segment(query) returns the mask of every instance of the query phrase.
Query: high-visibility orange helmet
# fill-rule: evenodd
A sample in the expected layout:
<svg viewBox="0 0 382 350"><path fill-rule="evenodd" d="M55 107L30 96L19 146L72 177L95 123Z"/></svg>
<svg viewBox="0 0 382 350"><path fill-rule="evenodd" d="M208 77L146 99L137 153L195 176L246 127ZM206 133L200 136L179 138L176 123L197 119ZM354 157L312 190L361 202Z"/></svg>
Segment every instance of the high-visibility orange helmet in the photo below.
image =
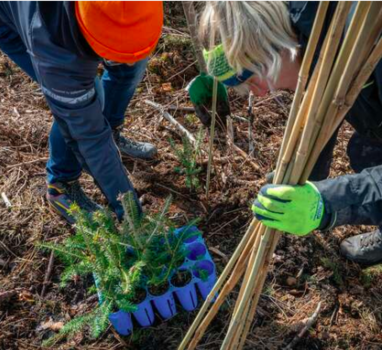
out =
<svg viewBox="0 0 382 350"><path fill-rule="evenodd" d="M133 63L147 57L154 49L160 37L163 21L163 5L162 1L76 1L76 17L82 33L89 44L98 55L109 60L124 63Z"/></svg>

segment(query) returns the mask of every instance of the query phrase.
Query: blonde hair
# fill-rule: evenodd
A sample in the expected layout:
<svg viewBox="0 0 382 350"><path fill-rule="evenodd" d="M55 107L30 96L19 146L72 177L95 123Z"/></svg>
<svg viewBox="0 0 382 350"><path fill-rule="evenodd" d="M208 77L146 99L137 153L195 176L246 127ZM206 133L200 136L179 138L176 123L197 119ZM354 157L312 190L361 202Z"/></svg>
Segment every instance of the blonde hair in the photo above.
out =
<svg viewBox="0 0 382 350"><path fill-rule="evenodd" d="M290 22L289 13L285 2L277 1L208 1L201 17L199 30L202 40L208 44L210 50L216 45L218 41L222 43L228 62L240 75L245 68L249 70L262 79L267 78L274 82L278 78L282 62L282 52L285 50L290 53L292 61L296 57L298 44Z"/></svg>

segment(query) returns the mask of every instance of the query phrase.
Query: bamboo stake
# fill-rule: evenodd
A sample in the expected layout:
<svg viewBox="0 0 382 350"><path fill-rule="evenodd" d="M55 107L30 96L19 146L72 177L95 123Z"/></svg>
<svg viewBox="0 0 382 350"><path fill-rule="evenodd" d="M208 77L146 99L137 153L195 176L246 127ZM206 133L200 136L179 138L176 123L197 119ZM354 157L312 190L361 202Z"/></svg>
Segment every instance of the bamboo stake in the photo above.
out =
<svg viewBox="0 0 382 350"><path fill-rule="evenodd" d="M303 120L307 118L308 114L319 80L323 81L323 75L322 71L326 65L325 66L324 58L332 58L333 56L328 54L332 51L330 50L336 51L336 41L339 37L336 33L336 29L343 28L346 18L346 11L350 10L351 3L347 2L341 2L338 6L331 24L322 49L320 55L319 61L316 66L315 71L301 105L299 109L298 114L283 155L281 159L281 164L279 164L274 183L280 183L283 179L286 169L295 150L295 146L303 124Z"/></svg>
<svg viewBox="0 0 382 350"><path fill-rule="evenodd" d="M324 1L320 3L315 20L313 25L312 30L307 48L302 61L301 68L299 72L298 81L289 117L287 123L278 159L278 164L281 160L281 158L285 151L285 148L294 124L297 113L300 106L303 95L309 75L309 70L311 66L316 49L318 41L320 37L322 28L325 18L327 10L329 5L329 1Z"/></svg>
<svg viewBox="0 0 382 350"><path fill-rule="evenodd" d="M268 268L273 258L273 253L275 250L278 242L281 236L281 232L275 230L273 242L268 254L265 258L266 259L263 263L263 268L260 272L258 281L255 289L253 295L251 302L251 307L250 312L246 320L238 349L242 349L244 345L251 325L256 312L257 305L268 273Z"/></svg>
<svg viewBox="0 0 382 350"><path fill-rule="evenodd" d="M258 229L262 230L256 236L254 242L250 242L251 244L246 252L242 254L238 262L229 279L223 288L215 301L213 306L210 310L206 317L200 325L200 326L195 333L193 340L189 344L188 350L193 350L197 345L201 339L205 332L208 326L215 316L219 309L221 305L228 295L237 284L240 279L244 273L248 264L247 264L250 252L258 247L261 235L264 229L264 226L259 224Z"/></svg>
<svg viewBox="0 0 382 350"><path fill-rule="evenodd" d="M348 87L349 79L345 78L354 68L354 63L358 58L358 47L362 47L365 41L365 37L364 33L371 29L367 22L369 17L365 17L363 24L363 29L358 36L354 48L351 53L345 69L345 71L336 91L334 99L333 99L325 118L326 119L336 114L338 110L341 110L341 122L350 108L349 105L344 109L345 94ZM307 179L327 141L329 140L328 136L332 134L336 129L333 129L334 124L339 126L338 122L329 125L325 121L326 129L322 130L315 143L321 145L320 147L316 147L312 152L302 175L302 180ZM355 97L350 106L353 104L361 89L364 83L367 81L368 77L367 77L362 84L360 89L355 91L353 83L352 93ZM375 10L372 7L369 12ZM369 60L374 58L370 55ZM368 76L372 73L371 71ZM345 109L346 113L344 113Z"/></svg>
<svg viewBox="0 0 382 350"><path fill-rule="evenodd" d="M229 349L241 349L244 344L251 324L254 316L256 312L256 308L252 306L257 303L261 293L262 285L264 284L268 270L264 267L269 266L262 260L262 268L259 273L257 283L255 287L251 298L247 302L245 306L246 312L244 313L248 316L244 320L243 325L240 331L235 334L231 341ZM242 285L246 285L246 281L244 281ZM250 266L250 263L247 265ZM235 314L236 307L234 312Z"/></svg>
<svg viewBox="0 0 382 350"><path fill-rule="evenodd" d="M256 259L253 265L249 265L251 269L249 279L247 284L243 284L242 288L245 288L242 299L237 301L239 304L237 311L232 318L231 323L221 349L232 349L232 341L235 341L235 336L236 332L240 332L243 327L243 323L242 319L248 309L249 305L248 301L251 296L255 283L261 269L264 256L269 254L269 247L275 247L277 240L271 240L271 236L275 231L271 229L267 229L265 234L262 238L257 254ZM329 48L336 47L336 41L339 40L341 34L344 26L347 13L350 8L350 3L340 3L337 8L335 17L333 21L334 25L331 26L330 35L327 47ZM318 106L318 104L314 104L312 109L308 115L308 119L305 125L305 129L310 128L312 123L314 122L315 110ZM324 61L329 60L330 66L334 56L324 54ZM324 78L318 79L318 82L325 83L325 74L320 73L319 76ZM292 144L297 140L297 133L296 131L289 143ZM318 90L314 86L314 91L321 98L323 90ZM300 143L309 144L309 140L302 138ZM298 130L296 125L293 130ZM302 123L302 118L298 118ZM283 180L288 182L288 178ZM278 176L282 175L279 171ZM251 306L256 308L256 305Z"/></svg>
<svg viewBox="0 0 382 350"><path fill-rule="evenodd" d="M213 146L215 131L216 114L217 102L217 94L218 82L216 78L214 76L213 85L212 107L212 115L210 131L209 146L209 154L207 172L206 192L206 196L208 200L209 194L210 178L213 159Z"/></svg>
<svg viewBox="0 0 382 350"><path fill-rule="evenodd" d="M347 94L344 103L335 118L335 121L331 130L327 130L327 131L320 134L316 142L322 146L318 149L313 150L311 157L307 163L307 165L302 176L303 180L304 179L308 178L310 173L314 166L324 146L329 140L332 135L338 126L340 125L361 91L363 86L366 82L376 67L382 57L382 39L379 40L365 64L355 80L350 90Z"/></svg>
<svg viewBox="0 0 382 350"><path fill-rule="evenodd" d="M277 167L273 183L281 183L283 175L286 170L293 152L297 138L297 134L300 133L300 128L302 124L302 120L306 114L307 108L311 99L312 89L310 88L304 96L304 92L309 74L310 69L314 56L325 18L329 2L321 3L317 14L312 32L309 40L307 49L300 70L298 84L296 90L296 94L293 100L292 106L283 139L277 163ZM309 82L309 87L316 84L318 76L318 69L316 68ZM328 43L328 35L324 42L323 47L326 47ZM322 59L322 55L320 55L318 64L319 66ZM329 27L331 28L333 24Z"/></svg>
<svg viewBox="0 0 382 350"><path fill-rule="evenodd" d="M330 129L332 123L327 120L329 118L333 119L333 117L339 107L332 103L334 91L339 87L341 77L346 77L342 70L337 68L348 66L348 69L354 70L355 61L358 60L358 54L351 58L351 51L353 47L357 47L357 52L365 39L365 37L361 35L361 42L360 39L360 34L359 30L363 24L364 27L366 23L370 24L370 19L366 17L367 13L374 10L370 8L371 2L365 2L363 3L359 3L344 41L343 46L337 61L336 66L333 70L336 74L332 74L327 90L318 110L315 129L310 137L311 141L308 153L311 154L313 148L316 143L317 137L322 127L323 123ZM342 95L345 94L353 75L349 74L349 79L346 78L346 83L341 85ZM302 175L302 179L306 178ZM308 158L306 161L309 162Z"/></svg>
<svg viewBox="0 0 382 350"><path fill-rule="evenodd" d="M259 278L251 300L249 305L250 311L246 319L241 336L240 342L237 349L241 349L244 347L246 339L256 312L257 306L268 272L268 264L263 262L263 268L260 272ZM271 249L272 253L271 257L268 256L269 260L272 258L274 249ZM276 241L278 242L278 237ZM279 233L275 233L279 235Z"/></svg>
<svg viewBox="0 0 382 350"><path fill-rule="evenodd" d="M252 308L255 308L257 303L256 301L255 301L252 306ZM262 288L263 281L260 281L260 284ZM244 332L243 336L245 337L246 336L245 331ZM302 138L301 143L304 143L304 139L303 140ZM270 252L272 252L273 254L273 252L272 248ZM241 345L243 345L243 341L242 340ZM233 348L237 349L236 348L235 346L233 347L231 348ZM258 296L256 293L254 294ZM307 127L309 124L308 122ZM346 77L346 72L345 75ZM273 249L275 246L274 244L274 246ZM266 279L261 279L264 280ZM248 285L247 287L249 287Z"/></svg>
<svg viewBox="0 0 382 350"><path fill-rule="evenodd" d="M372 49L376 43L380 36L381 30L381 19L382 21L381 14L382 5L380 2L372 1L370 10L368 14L368 18L366 20L366 27L364 29L367 33L362 32L363 37L360 42L363 43L362 39L366 41L363 49L359 50L357 48L358 56L358 60L354 60L354 64L356 68L355 71L357 73L362 66L362 59L366 59L371 53ZM368 28L374 28L371 30Z"/></svg>
<svg viewBox="0 0 382 350"><path fill-rule="evenodd" d="M243 322L243 317L246 306L246 302L251 296L254 286L255 288L256 278L259 270L261 266L261 262L264 255L269 242L270 237L273 231L272 229L266 227L265 233L260 240L260 244L258 250L254 253L256 258L254 260L253 264L248 265L249 274L248 279L248 283L241 286L246 290L244 290L242 299L237 301L239 305L236 312L232 318L231 322L220 350L226 350L231 348L229 346L235 332L242 326Z"/></svg>
<svg viewBox="0 0 382 350"><path fill-rule="evenodd" d="M351 6L351 2L343 2L337 5L343 7L338 11L339 15L337 20L334 23L332 30L329 34L329 41L324 53L322 63L319 70L317 83L313 92L314 99L312 99L306 118L313 122L307 123L301 138L310 140L314 131L314 127L319 123L322 123L323 114L319 116L319 120L316 119L317 110L319 109L323 96L333 96L332 89L334 89L330 83L338 80L337 74L332 74L328 85L329 78L337 52L345 25L348 13ZM289 182L291 184L296 184L304 166L307 156L310 142L301 142L296 153L296 158ZM336 61L342 63L344 54ZM340 70L332 70L337 73Z"/></svg>
<svg viewBox="0 0 382 350"><path fill-rule="evenodd" d="M367 12L370 8L371 2L360 2L357 7L346 36L333 71L338 73L331 75L327 90L326 91L317 114L318 114L316 121L316 128L311 138L311 142L309 150L309 153L311 153L312 148L315 143L316 139L324 118L323 116L326 112L329 105L332 101L333 93L337 87L341 78L342 71L338 67L345 67L352 48L353 47L359 31L366 17Z"/></svg>

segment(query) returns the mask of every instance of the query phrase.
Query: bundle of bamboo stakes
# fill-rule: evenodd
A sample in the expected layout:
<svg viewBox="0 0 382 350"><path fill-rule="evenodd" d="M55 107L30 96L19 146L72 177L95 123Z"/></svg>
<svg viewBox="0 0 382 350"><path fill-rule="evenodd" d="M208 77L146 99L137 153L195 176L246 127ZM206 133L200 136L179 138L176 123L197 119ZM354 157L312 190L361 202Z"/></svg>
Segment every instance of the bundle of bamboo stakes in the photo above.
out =
<svg viewBox="0 0 382 350"><path fill-rule="evenodd" d="M330 2L321 2L316 17L299 75L298 85L296 90L279 156L274 179L274 184L305 184L322 150L341 123L375 68L382 56L382 3L366 1L358 3L349 26L345 29L352 2L339 2L335 13L321 49L319 58L308 84L309 73ZM243 349L256 309L272 257L281 233L273 229L267 228L254 219L243 238L208 297L178 349L195 349L226 297L244 276L240 291L224 341L220 349Z"/></svg>

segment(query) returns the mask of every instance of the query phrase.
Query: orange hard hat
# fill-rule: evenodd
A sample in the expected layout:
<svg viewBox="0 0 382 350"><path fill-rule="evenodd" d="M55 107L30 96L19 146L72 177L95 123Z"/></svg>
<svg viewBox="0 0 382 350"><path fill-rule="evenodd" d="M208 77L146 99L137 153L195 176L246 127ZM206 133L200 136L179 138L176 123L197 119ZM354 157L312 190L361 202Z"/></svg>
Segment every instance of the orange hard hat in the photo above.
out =
<svg viewBox="0 0 382 350"><path fill-rule="evenodd" d="M133 63L147 57L154 49L160 37L163 21L163 5L162 1L76 1L76 17L83 35L93 50L100 56L109 60L124 63Z"/></svg>

